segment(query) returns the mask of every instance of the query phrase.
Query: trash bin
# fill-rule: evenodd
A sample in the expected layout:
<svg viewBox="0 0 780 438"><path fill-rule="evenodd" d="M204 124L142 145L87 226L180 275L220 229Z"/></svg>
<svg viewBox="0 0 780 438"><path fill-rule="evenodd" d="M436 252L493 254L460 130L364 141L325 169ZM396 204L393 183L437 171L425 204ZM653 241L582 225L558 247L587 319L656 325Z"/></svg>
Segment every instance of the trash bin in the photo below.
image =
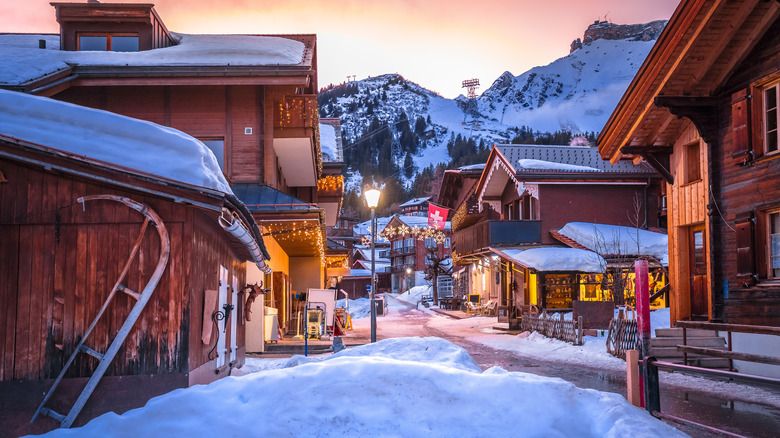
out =
<svg viewBox="0 0 780 438"><path fill-rule="evenodd" d="M385 307L384 302L384 297L376 297L375 300L376 315L380 316L384 316L384 311Z"/></svg>

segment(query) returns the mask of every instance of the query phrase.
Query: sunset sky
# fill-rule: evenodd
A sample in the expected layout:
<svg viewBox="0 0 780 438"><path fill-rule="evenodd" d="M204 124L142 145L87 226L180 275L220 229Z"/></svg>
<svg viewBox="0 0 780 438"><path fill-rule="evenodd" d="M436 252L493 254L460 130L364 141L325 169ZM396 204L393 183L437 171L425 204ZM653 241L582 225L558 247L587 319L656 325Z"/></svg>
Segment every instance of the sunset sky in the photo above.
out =
<svg viewBox="0 0 780 438"><path fill-rule="evenodd" d="M359 79L389 73L399 73L408 79L450 98L460 95L462 79L478 78L481 83L478 93L484 90L506 70L518 75L537 65L544 65L567 54L572 40L581 36L588 25L605 17L616 24L631 24L669 18L680 0L484 0L478 1L444 0L152 0L135 3L153 3L169 30L182 33L246 33L250 34L313 33L318 34L319 82L321 87L346 81L349 74ZM0 32L57 33L58 27L50 0L1 0L0 5Z"/></svg>

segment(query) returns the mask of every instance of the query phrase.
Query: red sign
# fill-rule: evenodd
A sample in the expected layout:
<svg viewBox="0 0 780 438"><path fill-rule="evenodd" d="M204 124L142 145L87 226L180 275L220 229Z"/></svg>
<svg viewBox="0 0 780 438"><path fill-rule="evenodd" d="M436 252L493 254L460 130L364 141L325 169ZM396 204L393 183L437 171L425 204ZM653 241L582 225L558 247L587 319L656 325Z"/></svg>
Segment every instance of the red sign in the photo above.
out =
<svg viewBox="0 0 780 438"><path fill-rule="evenodd" d="M444 229L448 214L448 209L443 207L439 207L429 203L428 210L428 225L435 228L440 229Z"/></svg>

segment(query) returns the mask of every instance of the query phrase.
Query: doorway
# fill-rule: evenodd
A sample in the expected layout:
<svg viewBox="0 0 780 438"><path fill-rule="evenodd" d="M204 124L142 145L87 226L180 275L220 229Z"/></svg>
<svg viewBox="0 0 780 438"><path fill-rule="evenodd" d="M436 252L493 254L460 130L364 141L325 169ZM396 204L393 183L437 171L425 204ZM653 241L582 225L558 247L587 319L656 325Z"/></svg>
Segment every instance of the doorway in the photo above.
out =
<svg viewBox="0 0 780 438"><path fill-rule="evenodd" d="M691 320L708 320L707 279L707 252L704 225L698 225L690 228L688 245L689 251L690 283L690 298Z"/></svg>

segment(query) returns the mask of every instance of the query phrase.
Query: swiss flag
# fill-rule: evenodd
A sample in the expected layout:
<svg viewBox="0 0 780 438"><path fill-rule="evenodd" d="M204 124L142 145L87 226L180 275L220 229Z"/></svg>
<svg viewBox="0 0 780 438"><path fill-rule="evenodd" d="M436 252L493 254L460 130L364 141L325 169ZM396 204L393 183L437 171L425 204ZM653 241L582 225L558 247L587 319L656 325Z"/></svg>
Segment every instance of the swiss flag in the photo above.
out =
<svg viewBox="0 0 780 438"><path fill-rule="evenodd" d="M435 228L440 229L444 229L448 214L448 209L443 207L439 207L429 203L428 208L428 225Z"/></svg>

